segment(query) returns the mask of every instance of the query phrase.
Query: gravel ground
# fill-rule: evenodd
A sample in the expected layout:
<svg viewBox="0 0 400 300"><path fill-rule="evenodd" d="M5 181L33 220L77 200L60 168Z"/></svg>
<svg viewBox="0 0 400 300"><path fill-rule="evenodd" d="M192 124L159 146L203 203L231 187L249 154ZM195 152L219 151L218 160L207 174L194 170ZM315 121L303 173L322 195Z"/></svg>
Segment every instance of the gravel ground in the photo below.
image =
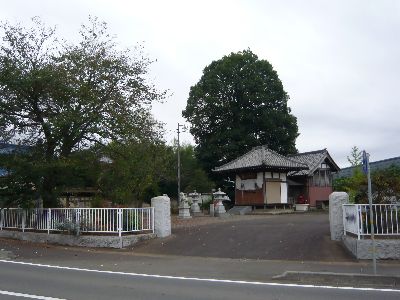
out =
<svg viewBox="0 0 400 300"><path fill-rule="evenodd" d="M131 249L137 253L143 253L208 257L277 260L313 261L356 261L353 257L347 252L340 242L330 241L328 213L320 212L314 212L305 214L259 215L234 216L225 218L199 217L188 219L180 219L173 217L172 236L162 239L149 240L136 245Z"/></svg>
<svg viewBox="0 0 400 300"><path fill-rule="evenodd" d="M208 215L203 216L193 217L189 219L181 219L176 215L172 215L171 221L172 223L172 229L183 228L188 228L195 227L203 225L213 224L226 223L233 222L241 220L253 220L259 218L259 216L253 215L245 215L241 216L237 215L224 217L211 217Z"/></svg>

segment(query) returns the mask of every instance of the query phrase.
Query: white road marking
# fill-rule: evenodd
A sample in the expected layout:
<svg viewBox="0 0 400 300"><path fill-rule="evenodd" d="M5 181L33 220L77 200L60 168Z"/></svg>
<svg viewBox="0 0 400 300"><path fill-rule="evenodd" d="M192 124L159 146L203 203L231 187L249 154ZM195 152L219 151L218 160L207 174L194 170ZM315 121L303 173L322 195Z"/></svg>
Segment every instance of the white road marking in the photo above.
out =
<svg viewBox="0 0 400 300"><path fill-rule="evenodd" d="M42 296L33 295L21 293L12 292L0 290L0 295L6 295L20 297L35 299L48 300L64 300L66 299L57 298Z"/></svg>
<svg viewBox="0 0 400 300"><path fill-rule="evenodd" d="M4 263L24 265L47 268L78 271L87 272L109 274L119 275L123 275L135 277L144 277L166 279L182 280L193 281L214 282L218 283L241 284L253 285L276 286L284 287L307 288L327 289L350 290L365 291L388 292L393 292L400 293L400 289L364 288L355 287L337 286L328 286L326 285L322 286L316 285L294 284L286 283L264 282L222 279L204 278L189 277L164 275L150 274L136 273L113 271L80 268L74 267L70 267L50 265L16 261L6 260L0 260L0 263Z"/></svg>

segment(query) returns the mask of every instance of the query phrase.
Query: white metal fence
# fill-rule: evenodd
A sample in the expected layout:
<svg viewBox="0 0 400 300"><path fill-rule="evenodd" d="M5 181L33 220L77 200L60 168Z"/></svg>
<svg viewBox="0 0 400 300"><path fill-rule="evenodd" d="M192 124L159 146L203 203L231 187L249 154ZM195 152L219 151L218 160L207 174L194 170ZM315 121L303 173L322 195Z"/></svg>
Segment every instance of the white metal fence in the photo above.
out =
<svg viewBox="0 0 400 300"><path fill-rule="evenodd" d="M154 232L154 207L148 208L58 208L36 209L21 209L13 208L0 210L0 230L7 229L18 229L24 231L28 230L53 232L51 231L61 231L73 229L83 233L116 233L120 235L124 233Z"/></svg>
<svg viewBox="0 0 400 300"><path fill-rule="evenodd" d="M368 204L343 204L343 214L344 234L349 233L357 235L358 239L364 236L369 236L371 233L371 226L374 226L374 234L380 236L396 236L400 237L400 204L372 204L372 210L373 216L371 221L370 214L370 209Z"/></svg>

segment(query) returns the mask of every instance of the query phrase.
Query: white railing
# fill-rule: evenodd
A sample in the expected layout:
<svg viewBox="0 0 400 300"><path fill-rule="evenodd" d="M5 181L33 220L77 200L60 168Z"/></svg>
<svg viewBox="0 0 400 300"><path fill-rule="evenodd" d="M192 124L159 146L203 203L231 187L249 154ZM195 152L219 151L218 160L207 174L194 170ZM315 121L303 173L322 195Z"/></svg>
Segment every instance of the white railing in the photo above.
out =
<svg viewBox="0 0 400 300"><path fill-rule="evenodd" d="M4 209L0 211L0 230L7 229L18 229L24 231L28 230L45 231L49 233L53 231L63 231L73 229L83 233L116 233L120 234L125 233L154 232L154 207L148 208L59 208L37 209L20 209L14 208Z"/></svg>
<svg viewBox="0 0 400 300"><path fill-rule="evenodd" d="M378 236L400 236L400 204L372 204L372 210L373 216L371 221L370 214L370 209L368 204L343 204L343 214L344 234L349 233L356 234L359 240L362 237L371 235L371 223L374 227L374 234Z"/></svg>

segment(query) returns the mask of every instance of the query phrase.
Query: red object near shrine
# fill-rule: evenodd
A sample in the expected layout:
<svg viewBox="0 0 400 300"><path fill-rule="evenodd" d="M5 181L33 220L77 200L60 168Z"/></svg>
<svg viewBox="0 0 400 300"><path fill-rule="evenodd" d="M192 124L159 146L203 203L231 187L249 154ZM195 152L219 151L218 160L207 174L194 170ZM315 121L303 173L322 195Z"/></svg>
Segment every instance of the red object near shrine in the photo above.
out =
<svg viewBox="0 0 400 300"><path fill-rule="evenodd" d="M300 195L297 200L297 203L300 204L305 204L306 202L306 200L305 200L303 195Z"/></svg>

